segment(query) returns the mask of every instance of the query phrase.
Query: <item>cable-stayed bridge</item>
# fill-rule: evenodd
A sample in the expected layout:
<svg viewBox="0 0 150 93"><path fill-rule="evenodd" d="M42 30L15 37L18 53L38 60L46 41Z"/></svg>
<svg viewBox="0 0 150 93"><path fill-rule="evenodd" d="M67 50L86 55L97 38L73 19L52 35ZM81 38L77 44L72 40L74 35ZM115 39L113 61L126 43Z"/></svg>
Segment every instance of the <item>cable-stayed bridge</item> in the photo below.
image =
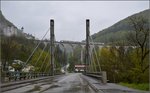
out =
<svg viewBox="0 0 150 93"><path fill-rule="evenodd" d="M35 40L37 43L36 47L34 48L32 52L27 59L23 64L23 69L31 67L38 68L38 70L36 71L28 71L30 72L19 71L11 72L6 70L4 71L0 71L2 72L1 81L1 92L6 93L30 93L34 92L41 93L74 93L78 92L83 93L97 93L96 91L101 92L99 93L104 93L106 92L102 92L99 88L103 88L105 86L106 89L114 88L114 91L123 91L125 90L121 90L114 85L107 85L107 75L105 70L104 72L101 67L101 63L99 57L98 59L99 55L97 52L96 45L98 48L105 47L111 47L103 43L95 42L94 43L92 38L89 33L90 33L90 21L88 18L86 21L86 39L84 42L68 41L56 41L54 30L54 20L50 20L50 27L43 36L41 40ZM62 73L61 69L57 67L56 61L56 57L61 56L55 52L60 45L62 45L64 49L63 54L64 52L63 58L67 57L65 55L67 48L65 48L65 44L67 44L71 46L74 51L74 46L80 46L81 48L81 55L80 59L82 64L78 64L76 65L76 69L81 68L82 68L82 73ZM38 47L44 42L44 46L42 50L34 63L30 64L30 60L34 55L37 50L38 52ZM49 52L45 55L44 54L44 59L41 65L38 65L39 61L43 55L45 51ZM44 40L44 39L49 32L50 32L50 40ZM67 62L62 63L61 61L59 62L62 68L66 68L63 66L67 65ZM127 49L130 47L135 48L132 46L123 46ZM133 91L127 88L124 89L129 91L129 90L133 93L135 93ZM120 48L120 46L115 46L116 48ZM74 53L72 53L72 58L74 55ZM73 68L75 71L75 67ZM101 85L96 85L99 84ZM95 90L98 89L100 90Z"/></svg>

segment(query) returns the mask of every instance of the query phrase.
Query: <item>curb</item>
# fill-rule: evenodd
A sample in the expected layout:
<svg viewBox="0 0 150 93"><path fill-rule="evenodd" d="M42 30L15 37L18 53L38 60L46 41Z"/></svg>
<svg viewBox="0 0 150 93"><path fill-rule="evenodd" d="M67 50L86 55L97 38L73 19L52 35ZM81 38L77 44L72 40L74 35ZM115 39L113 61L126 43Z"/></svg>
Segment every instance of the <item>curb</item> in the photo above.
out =
<svg viewBox="0 0 150 93"><path fill-rule="evenodd" d="M93 90L97 92L101 92L104 93L104 92L98 89L90 82L86 79L84 75L82 75L82 77L88 84Z"/></svg>

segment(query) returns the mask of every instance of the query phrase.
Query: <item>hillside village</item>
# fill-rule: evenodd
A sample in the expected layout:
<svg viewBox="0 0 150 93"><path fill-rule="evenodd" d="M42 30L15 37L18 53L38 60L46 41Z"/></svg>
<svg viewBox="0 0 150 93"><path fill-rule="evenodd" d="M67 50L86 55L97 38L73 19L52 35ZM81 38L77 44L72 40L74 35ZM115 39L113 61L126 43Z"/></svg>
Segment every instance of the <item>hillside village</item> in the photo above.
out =
<svg viewBox="0 0 150 93"><path fill-rule="evenodd" d="M18 28L12 23L6 19L2 13L2 11L0 11L0 35L2 36L9 37L13 36L20 37L25 37L25 38L30 40L31 39L35 39L35 37L33 35L25 33L24 30L24 28L23 27L19 29L20 28ZM24 62L20 60L16 59L18 60L15 59L15 61L14 59L12 64L14 65L17 64L21 65L22 63L22 66ZM27 72L32 68L34 67L30 65L26 66L23 70L22 68L22 71ZM16 69L11 66L8 66L9 71L10 71L14 72L15 70Z"/></svg>

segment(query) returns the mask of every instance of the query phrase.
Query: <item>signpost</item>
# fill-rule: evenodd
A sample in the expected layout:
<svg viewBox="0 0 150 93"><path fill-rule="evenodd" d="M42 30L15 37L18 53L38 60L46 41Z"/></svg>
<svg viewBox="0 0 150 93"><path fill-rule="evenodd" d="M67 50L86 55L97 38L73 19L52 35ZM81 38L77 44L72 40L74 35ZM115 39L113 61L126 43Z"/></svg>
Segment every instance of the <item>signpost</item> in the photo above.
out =
<svg viewBox="0 0 150 93"><path fill-rule="evenodd" d="M84 72L84 71L86 67L86 65L81 64L83 65L78 64L77 65L76 64L74 68L76 72Z"/></svg>

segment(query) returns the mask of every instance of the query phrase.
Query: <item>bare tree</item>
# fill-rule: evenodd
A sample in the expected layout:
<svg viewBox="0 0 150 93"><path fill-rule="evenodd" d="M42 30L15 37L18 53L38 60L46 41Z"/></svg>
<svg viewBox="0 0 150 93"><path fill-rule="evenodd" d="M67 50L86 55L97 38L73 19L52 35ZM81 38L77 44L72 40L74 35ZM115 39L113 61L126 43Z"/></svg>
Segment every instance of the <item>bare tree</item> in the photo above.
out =
<svg viewBox="0 0 150 93"><path fill-rule="evenodd" d="M128 34L128 38L127 38L130 44L136 46L137 46L137 55L138 55L140 59L139 64L141 66L141 70L143 74L149 67L148 61L146 64L146 61L144 61L149 54L149 20L145 18L142 16L134 16L136 17L132 17L129 19L131 26L133 30L134 31L132 31Z"/></svg>

